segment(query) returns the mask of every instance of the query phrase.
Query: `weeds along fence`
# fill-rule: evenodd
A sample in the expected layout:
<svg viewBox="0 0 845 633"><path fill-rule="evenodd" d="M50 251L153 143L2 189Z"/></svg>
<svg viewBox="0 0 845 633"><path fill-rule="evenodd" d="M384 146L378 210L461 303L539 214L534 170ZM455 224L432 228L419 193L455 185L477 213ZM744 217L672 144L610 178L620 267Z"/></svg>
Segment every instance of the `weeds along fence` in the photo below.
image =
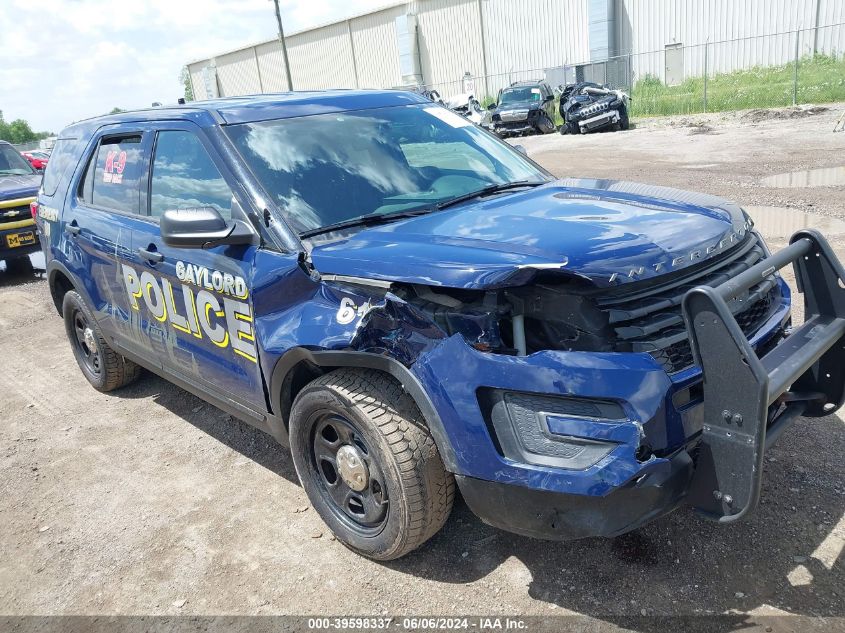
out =
<svg viewBox="0 0 845 633"><path fill-rule="evenodd" d="M486 105L496 99L499 91L517 81L544 79L554 86L583 81L592 81L627 90L632 97L631 114L638 117L697 113L845 101L845 23L808 29L686 46L668 44L663 50L611 57L605 60L568 64L552 68L517 70L486 76L465 76L454 81L428 84L426 88L436 90L445 98L470 91Z"/></svg>

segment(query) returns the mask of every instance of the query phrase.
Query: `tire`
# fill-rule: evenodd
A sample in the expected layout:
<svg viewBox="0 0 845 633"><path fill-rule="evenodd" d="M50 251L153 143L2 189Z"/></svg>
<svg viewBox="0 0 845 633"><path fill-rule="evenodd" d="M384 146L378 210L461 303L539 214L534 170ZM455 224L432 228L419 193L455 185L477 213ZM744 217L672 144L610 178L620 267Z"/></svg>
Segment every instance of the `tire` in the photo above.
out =
<svg viewBox="0 0 845 633"><path fill-rule="evenodd" d="M106 392L128 385L139 377L141 370L140 366L120 355L110 348L97 327L93 316L77 291L70 290L64 296L62 310L67 335L75 357L82 373L93 387L99 391Z"/></svg>
<svg viewBox="0 0 845 633"><path fill-rule="evenodd" d="M629 129L630 125L629 117L626 106L622 105L619 109L620 117L618 124L619 130L625 131Z"/></svg>
<svg viewBox="0 0 845 633"><path fill-rule="evenodd" d="M550 118L548 114L544 112L539 131L543 134L551 134L557 131L556 126L552 118Z"/></svg>
<svg viewBox="0 0 845 633"><path fill-rule="evenodd" d="M580 129L577 123L569 121L563 124L560 129L560 134L580 134Z"/></svg>
<svg viewBox="0 0 845 633"><path fill-rule="evenodd" d="M295 468L311 504L339 541L354 551L372 559L384 561L400 558L418 547L440 530L451 512L455 491L454 476L446 471L436 447L417 406L396 380L382 372L360 369L339 369L313 380L296 397L290 416L290 442ZM342 451L350 451L358 461L358 471L342 473L341 466L349 464L349 455L342 457Z"/></svg>

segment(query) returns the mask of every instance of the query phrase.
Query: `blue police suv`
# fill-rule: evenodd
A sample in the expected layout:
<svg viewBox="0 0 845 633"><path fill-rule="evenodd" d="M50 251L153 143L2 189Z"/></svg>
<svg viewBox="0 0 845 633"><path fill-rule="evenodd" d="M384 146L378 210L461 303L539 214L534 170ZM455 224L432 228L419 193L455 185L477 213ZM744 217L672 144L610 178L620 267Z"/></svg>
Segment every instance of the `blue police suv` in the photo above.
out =
<svg viewBox="0 0 845 633"><path fill-rule="evenodd" d="M108 116L74 124L59 135L37 199L37 222L52 294L80 369L94 387L104 392L128 384L145 367L290 446L299 478L313 506L341 542L364 555L381 560L399 558L432 537L448 518L457 489L483 522L524 535L553 539L619 535L686 503L724 524L746 517L758 503L765 451L797 416L824 418L844 402L845 272L822 236L810 230L797 233L786 248L772 255L742 208L716 197L626 182L554 178L520 152L450 111L414 94L397 91L331 91L232 98ZM778 270L793 264L804 303L804 324L790 322L790 293Z"/></svg>

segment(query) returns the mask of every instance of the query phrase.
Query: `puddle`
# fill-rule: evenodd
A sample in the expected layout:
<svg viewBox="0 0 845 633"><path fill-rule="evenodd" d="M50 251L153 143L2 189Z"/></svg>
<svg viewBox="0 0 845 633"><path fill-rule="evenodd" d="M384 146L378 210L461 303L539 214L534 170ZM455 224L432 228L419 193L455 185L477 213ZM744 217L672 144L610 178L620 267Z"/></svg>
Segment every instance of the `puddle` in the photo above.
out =
<svg viewBox="0 0 845 633"><path fill-rule="evenodd" d="M845 185L845 166L798 171L766 177L760 180L762 185L774 188L802 188L836 186Z"/></svg>
<svg viewBox="0 0 845 633"><path fill-rule="evenodd" d="M790 238L792 234L801 229L812 228L820 231L827 237L838 237L845 236L845 221L796 209L767 206L743 206L754 221L755 227L767 238Z"/></svg>

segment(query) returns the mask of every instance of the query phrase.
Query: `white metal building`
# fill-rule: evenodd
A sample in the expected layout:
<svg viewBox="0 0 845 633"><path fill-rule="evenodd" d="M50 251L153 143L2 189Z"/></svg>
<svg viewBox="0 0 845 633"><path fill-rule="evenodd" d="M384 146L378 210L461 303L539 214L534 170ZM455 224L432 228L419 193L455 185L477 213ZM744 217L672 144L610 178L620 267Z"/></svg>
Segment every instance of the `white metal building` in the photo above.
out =
<svg viewBox="0 0 845 633"><path fill-rule="evenodd" d="M376 88L421 85L435 88L444 96L472 89L478 96L491 95L512 81L547 76L556 84L577 76L627 84L648 73L669 84L702 74L783 63L815 53L838 54L845 52L845 0L416 0L389 5L382 9L288 35L286 40L295 89ZM280 42L274 39L187 64L196 99L287 90Z"/></svg>

